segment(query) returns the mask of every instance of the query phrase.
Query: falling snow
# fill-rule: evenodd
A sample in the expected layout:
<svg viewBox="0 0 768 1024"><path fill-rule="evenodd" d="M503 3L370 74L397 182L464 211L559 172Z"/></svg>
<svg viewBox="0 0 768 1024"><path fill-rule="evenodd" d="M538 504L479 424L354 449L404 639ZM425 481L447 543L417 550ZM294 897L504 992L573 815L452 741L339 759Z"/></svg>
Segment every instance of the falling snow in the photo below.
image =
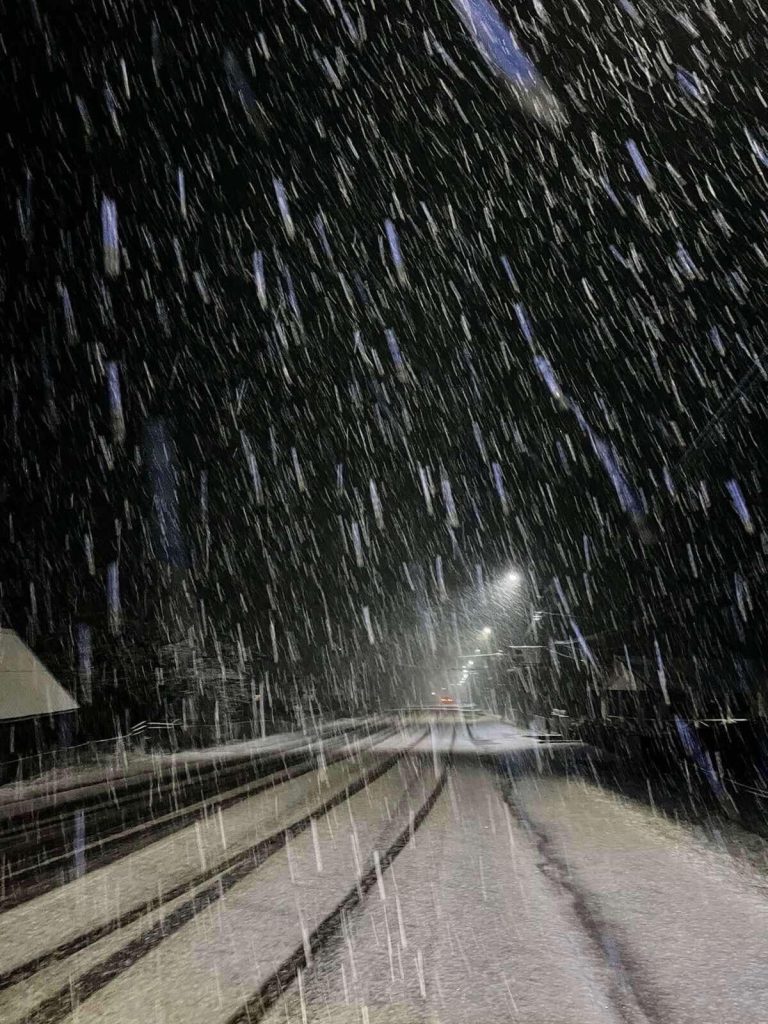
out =
<svg viewBox="0 0 768 1024"><path fill-rule="evenodd" d="M237 5L104 3L98 11L39 0L14 6L1 26L7 117L0 297L3 306L0 627L0 916L17 925L0 930L0 1016L17 1024L75 1020L326 1021L708 1021L763 1023L766 838L768 834L766 487L768 85L760 4L448 0L440 4L331 0Z"/></svg>

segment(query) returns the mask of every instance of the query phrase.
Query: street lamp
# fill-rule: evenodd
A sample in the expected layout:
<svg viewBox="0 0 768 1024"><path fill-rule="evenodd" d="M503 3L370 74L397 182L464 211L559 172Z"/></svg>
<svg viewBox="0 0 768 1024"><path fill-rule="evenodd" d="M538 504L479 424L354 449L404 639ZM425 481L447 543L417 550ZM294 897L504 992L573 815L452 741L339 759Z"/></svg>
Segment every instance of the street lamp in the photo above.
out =
<svg viewBox="0 0 768 1024"><path fill-rule="evenodd" d="M484 627L482 631L482 635L485 637L489 637L491 635L492 631L491 627L487 626L485 627Z"/></svg>

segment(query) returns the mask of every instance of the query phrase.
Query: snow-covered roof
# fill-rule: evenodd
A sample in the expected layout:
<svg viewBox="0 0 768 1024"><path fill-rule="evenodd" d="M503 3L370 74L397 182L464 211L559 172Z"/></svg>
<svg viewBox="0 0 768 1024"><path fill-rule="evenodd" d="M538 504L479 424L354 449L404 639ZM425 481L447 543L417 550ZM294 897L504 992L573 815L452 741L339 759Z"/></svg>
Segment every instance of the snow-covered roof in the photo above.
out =
<svg viewBox="0 0 768 1024"><path fill-rule="evenodd" d="M9 629L0 629L0 721L16 720L76 710L78 706L76 702L14 631Z"/></svg>

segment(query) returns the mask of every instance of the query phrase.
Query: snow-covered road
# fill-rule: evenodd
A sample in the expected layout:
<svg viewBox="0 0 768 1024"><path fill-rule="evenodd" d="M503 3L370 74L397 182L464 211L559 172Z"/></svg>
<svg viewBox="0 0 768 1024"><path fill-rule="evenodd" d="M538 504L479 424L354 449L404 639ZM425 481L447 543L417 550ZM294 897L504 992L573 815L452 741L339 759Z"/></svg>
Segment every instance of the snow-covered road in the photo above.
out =
<svg viewBox="0 0 768 1024"><path fill-rule="evenodd" d="M268 1014L268 1022L416 1022L448 1024L515 1021L552 1024L583 1022L677 1024L764 1024L768 1017L768 878L737 867L727 855L696 840L693 834L643 807L627 804L593 786L555 778L525 776L510 784L467 762L455 764L445 790L416 838L391 867L386 900L370 900L351 918L348 927Z"/></svg>
<svg viewBox="0 0 768 1024"><path fill-rule="evenodd" d="M558 898L539 869L535 849L508 812L493 779L483 768L457 765L432 812L409 847L395 860L385 881L385 899L371 898L350 920L348 928L285 997L273 1007L267 1018L270 1024L287 1021L332 1022L371 1021L459 1024L470 1020L490 1024L520 1020L553 1024L612 1024L623 1019L613 1005L611 971L573 917L567 900Z"/></svg>
<svg viewBox="0 0 768 1024"><path fill-rule="evenodd" d="M502 722L454 723L443 717L427 731L415 724L349 757L234 804L212 817L0 915L0 1020L33 1024L241 1024L263 1020L271 1024L527 1022L541 1024L764 1024L768 1016L768 878L683 827L588 784L541 772L548 746ZM510 763L526 768L509 776L504 767Z"/></svg>

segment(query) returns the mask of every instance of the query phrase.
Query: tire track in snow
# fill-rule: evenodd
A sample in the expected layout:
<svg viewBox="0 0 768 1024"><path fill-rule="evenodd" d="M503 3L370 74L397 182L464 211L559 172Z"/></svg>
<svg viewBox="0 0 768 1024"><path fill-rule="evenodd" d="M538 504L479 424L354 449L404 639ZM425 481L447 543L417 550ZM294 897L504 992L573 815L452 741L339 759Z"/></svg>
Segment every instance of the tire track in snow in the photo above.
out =
<svg viewBox="0 0 768 1024"><path fill-rule="evenodd" d="M226 1024L258 1024L285 991L296 979L319 950L337 936L343 926L346 916L362 902L370 890L379 884L382 875L409 843L434 806L444 789L448 775L448 760L456 735L456 726L454 726L448 755L433 789L418 811L383 854L374 854L363 874L340 902L309 935L307 941L301 944L265 982L253 996L233 1015L227 1020Z"/></svg>
<svg viewBox="0 0 768 1024"><path fill-rule="evenodd" d="M0 976L0 990L28 979L54 962L63 960L145 915L204 885L202 889L151 927L45 999L24 1017L25 1024L55 1024L63 1019L81 1002L98 991L158 946L163 940L176 932L264 863L270 857L285 847L286 843L311 827L312 823L346 801L385 774L429 733L426 729L407 748L392 755L335 794L308 814L237 854L153 899L145 902L91 930L11 970Z"/></svg>
<svg viewBox="0 0 768 1024"><path fill-rule="evenodd" d="M119 832L106 835L83 847L82 851L86 858L85 873L94 871L173 833L220 810L225 810L237 803L257 795L273 786L292 780L317 768L318 754L310 746L307 751L311 757L294 765L286 765L286 759L269 758L266 764L281 760L284 768L228 791L216 793L157 818L141 822ZM55 874L34 881L25 888L6 896L0 897L0 915L63 884ZM43 868L50 870L58 864L65 865L72 861L73 854L71 848L40 863L28 865L4 875L2 884ZM335 764L361 751L341 750L326 756L325 764ZM391 729L374 734L373 746L397 730ZM242 772L243 765L239 762L228 773ZM4 987L3 976L0 976L0 991ZM333 736L333 740L343 741L343 737ZM360 743L361 739L353 739L353 743ZM300 752L289 756L300 756ZM72 811L66 818L71 819ZM118 849L116 843L122 844Z"/></svg>
<svg viewBox="0 0 768 1024"><path fill-rule="evenodd" d="M618 1014L627 1024L665 1024L665 1017L638 976L639 972L617 938L592 905L587 894L578 887L566 863L556 854L554 844L544 829L534 823L514 797L509 777L498 780L503 798L513 816L534 841L540 858L537 866L544 876L569 899L575 920L597 953L610 967L613 980L609 995Z"/></svg>

